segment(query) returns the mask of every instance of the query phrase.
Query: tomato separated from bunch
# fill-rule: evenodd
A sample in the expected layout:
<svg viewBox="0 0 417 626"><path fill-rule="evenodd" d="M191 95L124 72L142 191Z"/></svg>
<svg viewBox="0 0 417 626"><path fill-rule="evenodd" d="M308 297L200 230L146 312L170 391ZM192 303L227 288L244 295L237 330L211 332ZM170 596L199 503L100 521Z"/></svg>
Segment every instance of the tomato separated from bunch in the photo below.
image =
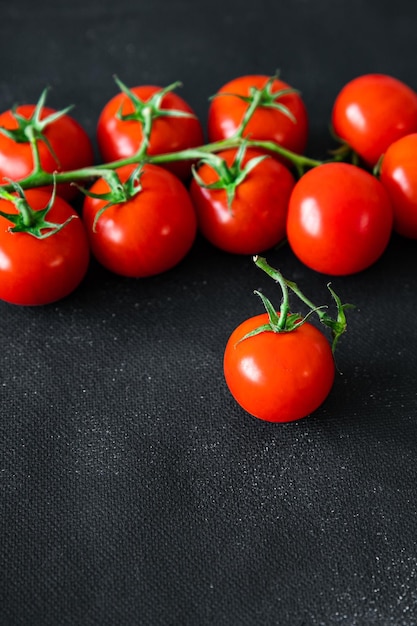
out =
<svg viewBox="0 0 417 626"><path fill-rule="evenodd" d="M294 282L286 280L279 271L271 267L264 258L256 256L254 260L257 266L267 273L281 287L282 295L280 308L278 312L265 295L257 291L267 312L249 318L240 323L230 335L224 350L223 367L225 381L233 397L246 412L259 419L270 422L289 422L303 418L315 411L326 399L332 388L335 377L334 349L340 337L347 329L345 310L353 305L344 304L329 286L329 290L337 307L337 318L332 318L326 310L313 304L300 290ZM291 312L289 304L289 290L299 297L310 310L306 316ZM331 345L322 331L307 320L313 314L317 315L324 326L331 330L333 339Z"/></svg>
<svg viewBox="0 0 417 626"><path fill-rule="evenodd" d="M190 105L172 90L176 85L172 85L164 89L153 85L141 85L129 89L118 80L122 91L113 97L104 107L99 117L97 127L97 139L100 153L105 163L134 156L143 148L144 154L152 156L171 153L199 146L205 141L202 126ZM190 161L176 161L162 165L184 180L190 177L191 170Z"/></svg>
<svg viewBox="0 0 417 626"><path fill-rule="evenodd" d="M129 165L118 169L117 174L121 184L125 186L125 198L118 201L109 201L107 195L112 189L105 177L99 179L91 186L90 193L104 197L86 196L83 206L83 219L85 223L93 255L105 267L116 274L137 278L155 275L171 269L183 259L191 248L195 238L197 226L195 212L186 187L174 174L156 165L146 164L142 166Z"/></svg>
<svg viewBox="0 0 417 626"><path fill-rule="evenodd" d="M394 230L401 235L413 239L417 239L417 133L413 133L398 140L390 145L383 156L379 174L381 182L389 194L394 212Z"/></svg>
<svg viewBox="0 0 417 626"><path fill-rule="evenodd" d="M44 305L57 301L67 296L77 288L87 272L90 256L89 244L83 223L76 212L65 200L58 196L51 202L51 195L46 190L32 189L25 192L27 205L24 216L17 209L12 200L0 199L0 244L0 299L12 304L31 306ZM23 222L19 220L17 228L22 227L22 231L17 230L13 233L14 223L4 215L8 214L14 219L21 215ZM49 204L50 208L45 217L44 210Z"/></svg>
<svg viewBox="0 0 417 626"><path fill-rule="evenodd" d="M190 192L197 214L199 229L203 236L215 246L227 252L238 254L255 254L271 248L286 237L286 220L289 198L295 183L293 175L283 164L254 150L243 151L241 159L239 150L228 150L217 153L217 159L223 162L216 168L216 159L209 159L199 167L191 183Z"/></svg>
<svg viewBox="0 0 417 626"><path fill-rule="evenodd" d="M299 93L279 78L262 75L246 75L234 79L225 84L218 90L211 102L208 113L208 137L212 142L233 137L244 126L241 136L256 140L272 141L291 151L301 154L306 148L308 136L308 117L306 107ZM246 122L245 118L256 99L259 104Z"/></svg>
<svg viewBox="0 0 417 626"><path fill-rule="evenodd" d="M356 273L367 268L377 261L386 249L390 239L393 223L393 209L387 192L383 186L373 175L354 165L346 163L326 163L311 170L302 176L296 184L290 197L287 221L287 233L288 241L295 255L307 266L319 272L331 275L346 275Z"/></svg>
<svg viewBox="0 0 417 626"><path fill-rule="evenodd" d="M417 132L417 93L407 85L395 78L384 74L367 74L355 78L344 86L335 99L332 112L332 122L333 130L337 137L350 146L364 161L369 166L373 168L391 143L408 134Z"/></svg>
<svg viewBox="0 0 417 626"><path fill-rule="evenodd" d="M333 385L335 374L334 358L328 340L316 327L306 322L293 331L279 333L266 331L244 339L247 334L268 322L268 314L264 313L246 320L233 331L226 345L224 356L224 374L227 385L232 395L242 408L254 417L271 422L288 422L306 417L318 408L328 396Z"/></svg>
<svg viewBox="0 0 417 626"><path fill-rule="evenodd" d="M71 171L90 166L94 160L93 148L88 134L78 122L64 111L59 111L43 105L46 95L45 91L37 104L23 104L0 114L0 181L2 185L6 178L16 182L28 177L33 171L35 166L34 154L31 144L31 137L35 138L39 157L39 164L46 173ZM58 194L68 200L73 199L78 192L76 187L69 184L61 184L57 186ZM53 188L47 188L51 192Z"/></svg>

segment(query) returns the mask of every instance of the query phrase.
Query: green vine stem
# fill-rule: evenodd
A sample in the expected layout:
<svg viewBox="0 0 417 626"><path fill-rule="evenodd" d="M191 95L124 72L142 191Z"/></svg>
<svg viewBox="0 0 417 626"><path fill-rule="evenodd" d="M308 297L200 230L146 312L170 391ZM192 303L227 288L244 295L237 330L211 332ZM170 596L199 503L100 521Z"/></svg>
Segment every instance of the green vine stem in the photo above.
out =
<svg viewBox="0 0 417 626"><path fill-rule="evenodd" d="M282 156L292 163L299 176L303 174L305 169L320 166L322 162L288 150L272 141L264 141L243 139L239 137L232 138L206 144L196 148L192 148L170 153L141 157L137 155L111 162L75 170L63 171L52 173L46 172L36 165L32 173L18 182L22 189L51 185L55 180L55 184L76 182L100 177L107 170L114 170L125 165L145 163L151 163L161 165L172 162L184 160L198 160L204 158L209 153L214 153L228 149L239 148L244 141L247 148L258 148ZM14 191L10 183L0 185L0 189Z"/></svg>
<svg viewBox="0 0 417 626"><path fill-rule="evenodd" d="M247 97L240 96L248 105L245 115L235 134L230 138L184 150L151 156L147 152L153 121L161 116L176 117L191 117L195 115L182 111L161 108L163 97L182 83L176 82L157 92L148 101L142 101L116 76L115 80L121 92L125 94L132 104L133 112L124 115L121 109L117 114L121 120L135 120L142 125L143 141L137 152L132 156L111 162L69 171L59 171L59 162L54 173L44 171L41 166L38 142L44 141L56 159L49 142L43 131L49 125L69 111L72 107L55 112L43 119L41 117L48 90L43 91L31 117L26 119L14 111L18 129L10 130L0 127L0 132L18 142L29 141L33 156L33 170L28 176L18 181L22 189L66 183L78 183L84 180L91 180L101 176L104 171L115 170L126 165L138 165L148 163L162 165L178 161L199 161L212 154L228 149L239 148L244 144L248 148L257 148L271 155L279 155L292 165L299 177L303 175L306 169L316 167L323 162L291 151L273 141L259 140L243 136L245 130L256 109L265 107L276 109L296 122L291 113L280 101L281 97L296 91L291 88L273 91L273 85L277 74L270 78L262 89L252 88ZM15 191L8 180L0 185L0 189Z"/></svg>
<svg viewBox="0 0 417 626"><path fill-rule="evenodd" d="M279 271L271 267L263 257L255 256L253 259L256 266L261 269L276 282L280 285L282 293L282 298L279 317L276 313L275 310L267 298L258 292L256 292L261 298L268 313L270 321L267 329L276 332L291 331L304 322L314 313L317 315L321 323L330 329L332 334L332 351L334 352L338 341L342 334L346 333L347 325L345 310L355 307L351 304L343 304L338 296L330 286L330 282L327 286L337 307L337 315L335 319L328 314L325 306L318 307L308 298L304 295L295 282L285 279ZM301 316L290 313L288 288L310 309L309 313L304 318L300 319Z"/></svg>

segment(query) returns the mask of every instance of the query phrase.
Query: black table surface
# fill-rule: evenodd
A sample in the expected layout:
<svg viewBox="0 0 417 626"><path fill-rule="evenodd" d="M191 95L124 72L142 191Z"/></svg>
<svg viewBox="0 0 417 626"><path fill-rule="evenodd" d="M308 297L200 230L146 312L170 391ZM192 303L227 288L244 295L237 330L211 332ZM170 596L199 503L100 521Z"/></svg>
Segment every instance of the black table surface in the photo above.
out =
<svg viewBox="0 0 417 626"><path fill-rule="evenodd" d="M348 315L349 328L337 350L338 372L330 397L313 415L291 424L269 424L248 416L232 399L223 380L222 355L229 334L243 319L262 310L254 289L270 290L272 283L245 257L226 255L199 238L188 257L168 273L141 281L113 276L93 261L82 285L63 301L41 308L0 304L0 488L0 626L318 626L417 625L417 325L417 242L394 237L376 265L357 275L332 279L333 288L357 308ZM281 77L301 91L310 115L309 155L322 157L330 147L329 116L336 93L351 77L370 72L390 73L417 89L417 6L414 1L350 0L227 1L202 3L185 0L74 0L70 2L17 0L2 3L0 26L0 106L4 110L16 103L36 101L44 87L51 86L47 103L57 109L74 103L73 113L95 141L96 120L104 103L116 93L115 73L128 85L184 83L180 91L205 124L209 97L224 83L241 74L281 72ZM313 300L327 300L327 277L308 270L286 246L268 253L268 261L306 289Z"/></svg>

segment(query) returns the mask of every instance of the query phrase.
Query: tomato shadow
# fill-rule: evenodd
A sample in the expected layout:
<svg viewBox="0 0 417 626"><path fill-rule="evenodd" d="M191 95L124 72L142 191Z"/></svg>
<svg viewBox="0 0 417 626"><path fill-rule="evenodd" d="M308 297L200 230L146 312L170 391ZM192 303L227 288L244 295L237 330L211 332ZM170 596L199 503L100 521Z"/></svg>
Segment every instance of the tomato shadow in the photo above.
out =
<svg viewBox="0 0 417 626"><path fill-rule="evenodd" d="M417 425L417 407L415 387L412 371L402 365L394 368L392 363L385 362L373 363L366 361L361 361L351 365L344 363L343 371L337 371L334 385L332 390L322 407L322 414L326 413L326 420L331 422L338 428L344 429L350 426L378 433L379 436L398 428L400 423Z"/></svg>

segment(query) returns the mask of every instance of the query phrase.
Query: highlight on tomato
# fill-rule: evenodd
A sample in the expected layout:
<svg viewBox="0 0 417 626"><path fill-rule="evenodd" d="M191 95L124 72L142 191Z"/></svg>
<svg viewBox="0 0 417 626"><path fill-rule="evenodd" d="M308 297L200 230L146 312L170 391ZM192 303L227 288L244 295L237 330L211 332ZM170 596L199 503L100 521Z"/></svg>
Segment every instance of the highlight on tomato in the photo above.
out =
<svg viewBox="0 0 417 626"><path fill-rule="evenodd" d="M313 270L330 275L350 275L366 269L375 263L381 256L389 243L393 226L393 210L389 196L383 185L370 173L352 164L337 162L322 164L310 170L297 181L290 197L287 220L287 238L292 251L303 263Z"/></svg>
<svg viewBox="0 0 417 626"><path fill-rule="evenodd" d="M164 168L151 164L126 165L114 171L109 170L96 180L86 194L83 205L82 213L93 255L107 269L122 276L140 278L156 275L171 269L181 261L191 249L196 235L197 223L194 209L188 191L182 182L173 174Z"/></svg>
<svg viewBox="0 0 417 626"><path fill-rule="evenodd" d="M374 73L359 76L347 83L338 94L334 102L331 116L334 134L360 156L369 167L374 167L390 144L408 134L417 132L417 94L415 90L396 78L383 74Z"/></svg>
<svg viewBox="0 0 417 626"><path fill-rule="evenodd" d="M181 84L177 82L163 88L153 85L142 85L129 88L116 77L116 82L121 91L108 101L100 113L97 125L97 140L100 153L105 163L131 157L137 154L152 156L176 152L199 146L204 143L204 135L201 123L191 106L173 90ZM191 175L191 163L186 160L162 164L168 169L184 180Z"/></svg>
<svg viewBox="0 0 417 626"><path fill-rule="evenodd" d="M40 189L31 189L24 192L16 183L10 193L2 189L0 195L0 299L12 304L31 306L45 305L62 299L71 293L79 286L86 274L90 258L89 244L83 223L76 212L63 198Z"/></svg>
<svg viewBox="0 0 417 626"><path fill-rule="evenodd" d="M87 167L93 164L94 158L92 143L86 131L69 113L70 107L60 111L45 106L47 90L44 90L37 104L22 104L0 114L0 181L21 181L32 174L42 170L49 173L70 171ZM59 184L56 190L58 194L68 200L72 200L78 192L75 186L68 184ZM52 194L52 186L46 189Z"/></svg>
<svg viewBox="0 0 417 626"><path fill-rule="evenodd" d="M417 239L417 133L413 133L396 141L389 146L382 159L379 170L380 181L387 191L390 198L394 214L394 230L401 235L413 239Z"/></svg>
<svg viewBox="0 0 417 626"><path fill-rule="evenodd" d="M231 149L207 156L196 169L190 187L190 194L196 210L199 229L203 236L215 246L227 252L235 254L254 254L265 251L282 241L286 235L286 220L289 198L295 183L292 173L280 162L253 149L246 149L244 143L240 149Z"/></svg>
<svg viewBox="0 0 417 626"><path fill-rule="evenodd" d="M230 138L234 136L249 137L254 140L272 141L293 152L301 154L305 151L308 138L308 116L306 107L299 93L287 83L276 76L256 75L244 75L228 82L217 91L210 104L208 114L208 137L211 142ZM283 158L273 155L278 159Z"/></svg>
<svg viewBox="0 0 417 626"><path fill-rule="evenodd" d="M225 381L230 392L238 404L253 417L270 422L289 422L305 418L319 408L330 394L335 378L335 367L333 350L339 338L346 330L345 309L352 305L342 305L337 295L331 291L337 306L338 314L335 320L321 309L314 306L299 290L296 284L286 280L281 273L269 266L264 258L255 257L256 264L270 275L281 287L283 295L280 308L277 312L271 303L261 292L256 292L262 299L266 312L244 320L231 334L226 344L223 360L223 368ZM288 293L289 289L304 301L311 313L316 312L323 324L332 330L333 347L323 332L301 315L290 311Z"/></svg>

